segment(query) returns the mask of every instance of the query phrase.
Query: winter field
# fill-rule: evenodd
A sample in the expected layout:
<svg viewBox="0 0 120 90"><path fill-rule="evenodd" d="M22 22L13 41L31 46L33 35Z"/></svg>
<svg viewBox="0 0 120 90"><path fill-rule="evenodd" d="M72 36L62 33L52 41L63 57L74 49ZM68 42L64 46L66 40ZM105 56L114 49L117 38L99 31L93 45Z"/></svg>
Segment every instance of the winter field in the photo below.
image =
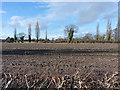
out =
<svg viewBox="0 0 120 90"><path fill-rule="evenodd" d="M2 62L3 68L2 66L3 72L3 80L5 81L3 84L4 87L29 87L30 89L30 85L26 84L28 83L38 82L35 80L37 80L43 76L45 78L41 82L42 83L45 79L47 84L44 85L44 83L37 86L32 86L35 87L42 87L40 88L47 87L54 87L58 88L59 84L58 85L51 83L50 84L50 79L52 83L52 79L55 83L56 78L54 81L52 77L51 80L50 77L46 81L45 76L46 77L48 78L48 76L54 77L63 76L65 77L67 75L71 77L77 73L82 77L80 78L87 77L85 78L90 77L95 75L100 79L105 78L103 77L107 72L108 76L108 77L112 77L111 75L118 72L118 44L112 43L103 43L105 44L99 43L93 43L95 44L89 43L80 43L76 44L72 43L69 44L65 43L17 43L3 43L2 46ZM14 76L19 77L19 78L13 80L10 84L6 83ZM27 75L28 76L28 80L27 82L26 79ZM81 87L78 88L82 88L82 85ZM28 81L30 80L32 80L32 81ZM22 84L23 86L20 85ZM80 85L76 86L77 87ZM63 87L65 86L60 86Z"/></svg>

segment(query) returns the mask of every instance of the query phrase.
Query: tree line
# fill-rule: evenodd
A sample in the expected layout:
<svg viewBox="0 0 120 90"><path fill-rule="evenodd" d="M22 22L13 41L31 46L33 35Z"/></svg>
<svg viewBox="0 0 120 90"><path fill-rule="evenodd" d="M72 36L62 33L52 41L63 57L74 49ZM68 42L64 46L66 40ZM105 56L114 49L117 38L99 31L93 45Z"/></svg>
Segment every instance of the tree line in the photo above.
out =
<svg viewBox="0 0 120 90"><path fill-rule="evenodd" d="M70 43L72 42L87 41L118 41L120 36L119 30L117 26L115 29L112 29L111 25L111 21L109 20L108 20L106 33L104 34L100 34L99 27L99 23L97 23L96 28L96 34L94 35L90 34L92 33L87 33L84 37L78 38L73 38L74 34L78 32L79 29L77 25L72 24L65 26L65 27L64 31L67 37L65 38L60 38L53 40L55 39L49 40L47 37L47 30L46 32L45 39L40 39L40 27L38 21L35 26L35 31L36 39L32 40L34 39L31 39L31 34L32 36L31 32L32 28L31 29L31 24L28 25L28 40L26 40L30 42L32 41L36 41L38 44L38 41L51 42L51 41L54 42L66 42ZM7 37L9 38L5 39L13 42L22 42L23 44L24 40L24 39L26 35L25 33L18 33L17 35L17 31L15 27L14 34L14 38Z"/></svg>

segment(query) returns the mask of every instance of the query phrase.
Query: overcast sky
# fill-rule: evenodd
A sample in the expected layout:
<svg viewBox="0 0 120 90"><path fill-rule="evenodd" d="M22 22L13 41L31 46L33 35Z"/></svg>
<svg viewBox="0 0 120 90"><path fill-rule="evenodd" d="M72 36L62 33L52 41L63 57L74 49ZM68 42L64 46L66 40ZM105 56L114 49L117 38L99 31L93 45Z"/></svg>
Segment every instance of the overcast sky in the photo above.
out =
<svg viewBox="0 0 120 90"><path fill-rule="evenodd" d="M96 26L98 22L100 26L100 28L99 29L101 34L105 33L106 31L106 27L108 19L110 19L112 23L112 28L114 29L117 25L118 6L117 2L3 2L2 5L2 9L0 12L1 15L2 13L2 22L3 30L1 35L3 39L4 38L9 37L7 36L13 37L14 28L17 28L17 33L23 32L27 34L28 34L28 29L27 31L28 25L29 24L33 25L32 26L32 38L35 38L35 25L37 21L39 22L40 26L40 38L45 38L45 33L46 29L48 32L48 36L51 40L51 38L55 38L64 37L64 29L66 25L73 24L79 26L79 30L78 33L75 34L75 37L79 37L83 36L87 33L90 33L95 34L96 30Z"/></svg>

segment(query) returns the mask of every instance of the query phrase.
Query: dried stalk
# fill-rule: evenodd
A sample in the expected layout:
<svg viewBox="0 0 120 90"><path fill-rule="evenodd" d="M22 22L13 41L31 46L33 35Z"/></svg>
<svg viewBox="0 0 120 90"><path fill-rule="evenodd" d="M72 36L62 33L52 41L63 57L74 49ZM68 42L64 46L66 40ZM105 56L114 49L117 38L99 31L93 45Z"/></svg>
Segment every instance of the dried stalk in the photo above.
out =
<svg viewBox="0 0 120 90"><path fill-rule="evenodd" d="M13 80L11 76L11 74L9 74L10 78L11 78L7 83L5 86L5 88L9 88L8 87L11 83ZM5 73L6 77L8 76L6 75Z"/></svg>
<svg viewBox="0 0 120 90"><path fill-rule="evenodd" d="M62 88L62 87L65 81L63 76L62 79L61 84L60 81L57 88Z"/></svg>
<svg viewBox="0 0 120 90"><path fill-rule="evenodd" d="M56 81L54 77L52 77L52 79L55 84L55 85L57 89L57 85Z"/></svg>
<svg viewBox="0 0 120 90"><path fill-rule="evenodd" d="M11 77L11 81L10 79L7 84L6 83L5 88L9 88L8 87L13 80Z"/></svg>
<svg viewBox="0 0 120 90"><path fill-rule="evenodd" d="M25 75L25 79L27 87L28 88L30 88L29 83L28 85L27 75Z"/></svg>
<svg viewBox="0 0 120 90"><path fill-rule="evenodd" d="M86 74L88 75L83 79L83 81L86 80L87 77L88 79L89 75L93 72L93 68L90 73Z"/></svg>
<svg viewBox="0 0 120 90"><path fill-rule="evenodd" d="M49 88L53 80L51 78L51 80L48 86L46 87Z"/></svg>
<svg viewBox="0 0 120 90"><path fill-rule="evenodd" d="M48 77L47 77L43 83L41 84L40 88L43 86L46 81L47 81Z"/></svg>

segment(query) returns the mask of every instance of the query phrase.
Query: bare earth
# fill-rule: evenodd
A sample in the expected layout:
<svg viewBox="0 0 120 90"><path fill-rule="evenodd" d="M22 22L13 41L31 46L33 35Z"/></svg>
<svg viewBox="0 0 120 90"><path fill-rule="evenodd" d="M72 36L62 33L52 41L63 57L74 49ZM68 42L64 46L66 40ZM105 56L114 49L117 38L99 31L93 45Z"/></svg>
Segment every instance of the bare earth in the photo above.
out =
<svg viewBox="0 0 120 90"><path fill-rule="evenodd" d="M94 69L97 72L101 71L104 72L113 72L118 71L118 44L111 43L105 44L99 43L93 44L87 43L81 44L83 43L77 44L57 44L53 43L49 44L37 43L30 43L32 44L26 43L22 43L24 44L18 43L3 43L2 46L2 58L3 72L8 73L20 73L24 74L35 73L43 73L43 72L49 75L53 75L60 74L62 75L67 74L73 74L78 70L82 72L87 71L89 72L90 71Z"/></svg>

